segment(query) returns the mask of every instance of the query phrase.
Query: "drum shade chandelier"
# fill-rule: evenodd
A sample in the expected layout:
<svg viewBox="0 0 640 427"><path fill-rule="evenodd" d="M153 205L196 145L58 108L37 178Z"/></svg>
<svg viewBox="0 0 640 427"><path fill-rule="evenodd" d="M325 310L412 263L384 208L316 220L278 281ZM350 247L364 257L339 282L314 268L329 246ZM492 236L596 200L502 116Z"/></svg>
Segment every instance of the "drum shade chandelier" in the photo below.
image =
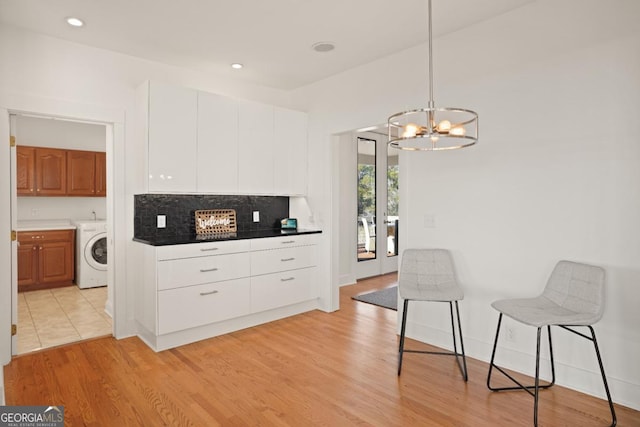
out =
<svg viewBox="0 0 640 427"><path fill-rule="evenodd" d="M405 111L394 114L388 118L388 143L391 147L402 150L421 151L451 150L467 147L475 144L478 139L478 113L467 109L444 107L436 107L433 98L433 70L432 47L432 13L431 0L428 0L428 58L429 80L429 98L428 107Z"/></svg>

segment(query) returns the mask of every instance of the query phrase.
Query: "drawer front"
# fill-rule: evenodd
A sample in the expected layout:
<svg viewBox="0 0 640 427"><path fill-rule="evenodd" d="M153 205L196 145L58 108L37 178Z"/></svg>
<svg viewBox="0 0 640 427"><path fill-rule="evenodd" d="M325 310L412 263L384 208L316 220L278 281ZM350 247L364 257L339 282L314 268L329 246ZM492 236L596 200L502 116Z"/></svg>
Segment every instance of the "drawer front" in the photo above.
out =
<svg viewBox="0 0 640 427"><path fill-rule="evenodd" d="M288 235L277 237L273 237L258 239L253 239L251 242L251 250L279 249L289 247L309 245L317 244L317 235L312 234L310 235Z"/></svg>
<svg viewBox="0 0 640 427"><path fill-rule="evenodd" d="M18 241L21 243L37 242L70 241L74 240L74 230L70 229L66 230L54 230L38 231L18 232Z"/></svg>
<svg viewBox="0 0 640 427"><path fill-rule="evenodd" d="M250 278L229 281L167 290L158 292L158 334L165 334L191 328L250 314Z"/></svg>
<svg viewBox="0 0 640 427"><path fill-rule="evenodd" d="M247 251L243 253L180 259L160 261L157 264L158 290L163 290L182 287L246 277L250 276L250 255Z"/></svg>
<svg viewBox="0 0 640 427"><path fill-rule="evenodd" d="M163 246L157 248L157 259L160 261L165 260L186 258L201 257L250 251L250 244L248 240L239 240L237 241L209 242L177 245Z"/></svg>
<svg viewBox="0 0 640 427"><path fill-rule="evenodd" d="M251 276L273 273L283 271L308 267L316 265L315 246L302 246L273 250L267 250L251 252Z"/></svg>
<svg viewBox="0 0 640 427"><path fill-rule="evenodd" d="M251 278L251 309L254 313L301 302L309 300L317 297L317 293L314 279L317 275L317 267L314 267L260 276Z"/></svg>

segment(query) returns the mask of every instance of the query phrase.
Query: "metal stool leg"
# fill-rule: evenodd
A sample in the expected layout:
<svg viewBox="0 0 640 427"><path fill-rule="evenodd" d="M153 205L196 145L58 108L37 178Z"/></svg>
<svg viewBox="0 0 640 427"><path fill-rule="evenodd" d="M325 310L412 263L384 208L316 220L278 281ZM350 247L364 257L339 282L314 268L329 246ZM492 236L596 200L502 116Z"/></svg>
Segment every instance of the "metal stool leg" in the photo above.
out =
<svg viewBox="0 0 640 427"><path fill-rule="evenodd" d="M591 326L588 326L591 332L593 342L596 354L604 385L612 417L612 422L611 427L616 426L617 420L614 407L610 393L606 377L597 342L594 330Z"/></svg>
<svg viewBox="0 0 640 427"><path fill-rule="evenodd" d="M456 314L458 327L459 336L461 348L461 353L457 352L456 335L456 331L454 323L453 308L453 303L449 302L450 306L451 324L452 328L453 342L454 353L459 367L465 383L468 379L465 353L459 313L458 301L455 301ZM460 362L459 355L462 354L462 363Z"/></svg>
<svg viewBox="0 0 640 427"><path fill-rule="evenodd" d="M550 360L552 375L552 381L543 385L524 385L499 366L495 364L495 357L503 313L500 313L499 316L495 339L487 378L487 387L492 391L504 391L519 390L521 389L526 391L535 398L535 393L531 390L540 389L545 389L554 385L555 381L555 372L551 339L550 326L548 326L550 351ZM492 387L491 384L492 373L494 368L497 370L518 386L511 387Z"/></svg>
<svg viewBox="0 0 640 427"><path fill-rule="evenodd" d="M540 352L541 327L538 327L537 330L536 356L535 376L534 397L534 426L537 427L538 411L539 385L539 374Z"/></svg>
<svg viewBox="0 0 640 427"><path fill-rule="evenodd" d="M399 347L398 370L398 376L400 376L401 372L403 356L404 348L405 331L406 327L406 322L408 307L409 300L405 299L404 301L402 321L401 327L401 331Z"/></svg>

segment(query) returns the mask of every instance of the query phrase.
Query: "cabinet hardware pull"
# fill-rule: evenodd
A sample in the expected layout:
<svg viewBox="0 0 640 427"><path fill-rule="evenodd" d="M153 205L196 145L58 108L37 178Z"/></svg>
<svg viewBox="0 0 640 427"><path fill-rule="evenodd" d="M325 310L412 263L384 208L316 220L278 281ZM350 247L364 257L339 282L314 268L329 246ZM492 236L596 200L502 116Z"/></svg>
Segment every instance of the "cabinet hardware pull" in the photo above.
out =
<svg viewBox="0 0 640 427"><path fill-rule="evenodd" d="M209 272L216 271L219 269L217 268L210 268L208 269L200 269L200 272Z"/></svg>
<svg viewBox="0 0 640 427"><path fill-rule="evenodd" d="M290 277L288 278L284 278L280 279L282 283L283 282L290 281L292 280L295 280L295 277Z"/></svg>
<svg viewBox="0 0 640 427"><path fill-rule="evenodd" d="M292 258L281 259L282 262L291 261L295 260L295 258L294 257L290 257Z"/></svg>
<svg viewBox="0 0 640 427"><path fill-rule="evenodd" d="M219 249L216 247L212 248L201 248L200 251L214 251Z"/></svg>
<svg viewBox="0 0 640 427"><path fill-rule="evenodd" d="M204 292L200 292L200 295L203 296L214 294L218 293L218 290L212 290L214 291Z"/></svg>
<svg viewBox="0 0 640 427"><path fill-rule="evenodd" d="M295 240L289 240L291 241L286 241L280 242L283 244L288 244L295 243Z"/></svg>

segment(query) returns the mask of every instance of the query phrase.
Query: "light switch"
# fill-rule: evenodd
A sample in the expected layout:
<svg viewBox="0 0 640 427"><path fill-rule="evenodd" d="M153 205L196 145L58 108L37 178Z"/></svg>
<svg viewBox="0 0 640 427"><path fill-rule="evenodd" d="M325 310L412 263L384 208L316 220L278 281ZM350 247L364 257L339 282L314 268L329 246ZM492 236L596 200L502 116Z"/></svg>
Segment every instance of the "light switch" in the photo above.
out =
<svg viewBox="0 0 640 427"><path fill-rule="evenodd" d="M259 215L259 211L253 211L253 222L259 222L260 220Z"/></svg>
<svg viewBox="0 0 640 427"><path fill-rule="evenodd" d="M166 215L157 215L157 228L166 228Z"/></svg>

